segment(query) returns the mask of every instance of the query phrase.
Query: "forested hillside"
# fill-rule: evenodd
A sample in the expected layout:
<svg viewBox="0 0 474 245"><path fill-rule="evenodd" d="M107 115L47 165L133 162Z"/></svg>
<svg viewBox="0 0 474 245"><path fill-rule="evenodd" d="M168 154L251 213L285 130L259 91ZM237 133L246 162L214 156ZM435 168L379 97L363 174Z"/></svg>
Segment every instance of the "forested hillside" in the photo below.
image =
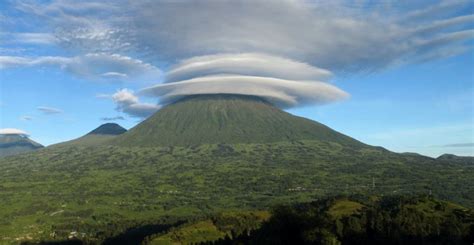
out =
<svg viewBox="0 0 474 245"><path fill-rule="evenodd" d="M452 203L434 199L429 196L396 196L376 197L372 196L368 199L364 197L347 197L329 198L309 203L297 204L289 206L280 206L273 209L268 220L254 219L246 227L242 229L243 219L236 215L231 219L226 215L222 215L206 220L184 225L152 239L146 244L153 245L178 244L267 244L271 245L296 244L461 244L471 244L474 239L474 211ZM221 223L232 224L235 229L229 229L230 224L222 227Z"/></svg>
<svg viewBox="0 0 474 245"><path fill-rule="evenodd" d="M436 160L432 158L392 153L381 148L354 148L330 142L314 141L295 141L263 144L214 144L195 147L118 147L114 146L88 147L75 146L46 149L33 153L0 159L0 234L3 241L54 240L62 240L74 237L93 243L98 243L121 234L134 227L160 227L187 220L191 217L199 217L230 210L264 210L276 205L310 201L315 199L338 194L383 195L422 193L470 207L474 207L474 165L470 164Z"/></svg>

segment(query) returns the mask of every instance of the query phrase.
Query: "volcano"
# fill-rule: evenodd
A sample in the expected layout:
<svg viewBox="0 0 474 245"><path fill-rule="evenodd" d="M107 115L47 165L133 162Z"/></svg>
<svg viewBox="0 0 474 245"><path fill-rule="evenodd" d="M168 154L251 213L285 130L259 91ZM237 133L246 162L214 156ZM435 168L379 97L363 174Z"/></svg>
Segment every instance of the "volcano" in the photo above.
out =
<svg viewBox="0 0 474 245"><path fill-rule="evenodd" d="M96 128L88 133L76 139L53 145L56 146L93 146L105 144L110 140L116 137L121 134L125 133L127 130L118 124L114 123L105 123Z"/></svg>
<svg viewBox="0 0 474 245"><path fill-rule="evenodd" d="M267 143L284 141L307 140L316 140L334 142L344 145L359 146L365 146L364 144L354 139L335 131L320 123L290 114L274 106L262 98L252 96L223 94L215 94L213 95L198 95L186 97L164 107L146 120L122 135L112 140L113 144L121 146L190 146L194 145L227 143L231 144L240 143Z"/></svg>
<svg viewBox="0 0 474 245"><path fill-rule="evenodd" d="M43 147L42 145L32 140L25 135L19 134L0 134L0 157L18 154L33 151Z"/></svg>

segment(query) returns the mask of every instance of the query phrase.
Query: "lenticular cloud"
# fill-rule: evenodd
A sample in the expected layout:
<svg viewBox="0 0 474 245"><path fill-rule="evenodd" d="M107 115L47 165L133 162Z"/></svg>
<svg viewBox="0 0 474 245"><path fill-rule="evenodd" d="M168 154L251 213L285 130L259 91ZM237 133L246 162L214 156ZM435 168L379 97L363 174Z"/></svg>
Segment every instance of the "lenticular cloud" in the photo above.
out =
<svg viewBox="0 0 474 245"><path fill-rule="evenodd" d="M146 95L160 97L160 104L166 104L171 103L185 96L201 94L238 94L262 97L277 106L284 108L310 104L323 104L337 101L348 97L347 93L326 81L333 75L330 71L312 66L308 64L284 58L263 54L245 53L243 54L221 54L196 57L182 61L172 68L166 75L165 83L156 85L142 90L141 93Z"/></svg>
<svg viewBox="0 0 474 245"><path fill-rule="evenodd" d="M28 133L22 130L14 128L4 128L0 129L0 135L15 135L28 136Z"/></svg>
<svg viewBox="0 0 474 245"><path fill-rule="evenodd" d="M284 108L294 107L299 105L314 104L324 104L340 100L349 97L347 93L328 83L316 81L299 81L289 80L267 77L263 77L236 75L218 75L214 76L208 76L196 78L178 82L161 84L142 90L142 94L161 97L160 104L166 104L171 103L185 96L203 94L236 94L257 96L264 98L275 105Z"/></svg>
<svg viewBox="0 0 474 245"><path fill-rule="evenodd" d="M188 59L179 63L170 70L166 75L166 82L172 82L209 75L222 74L235 74L278 78L296 80L314 80L325 81L333 75L330 71L312 66L304 63L285 58L263 54L251 53L245 53L243 54L224 54L201 56Z"/></svg>

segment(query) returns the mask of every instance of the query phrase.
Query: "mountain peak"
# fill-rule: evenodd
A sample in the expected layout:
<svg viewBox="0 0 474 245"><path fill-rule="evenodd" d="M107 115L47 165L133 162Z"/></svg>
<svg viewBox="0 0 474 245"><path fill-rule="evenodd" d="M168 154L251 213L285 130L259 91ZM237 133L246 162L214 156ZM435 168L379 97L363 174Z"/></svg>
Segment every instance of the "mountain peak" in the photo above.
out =
<svg viewBox="0 0 474 245"><path fill-rule="evenodd" d="M103 135L119 135L125 133L127 130L118 124L114 123L106 123L101 125L87 134L88 135L98 135L96 134Z"/></svg>
<svg viewBox="0 0 474 245"><path fill-rule="evenodd" d="M32 140L25 134L0 134L0 157L5 156L12 155L35 150L43 147L42 145Z"/></svg>
<svg viewBox="0 0 474 245"><path fill-rule="evenodd" d="M125 146L184 146L206 144L231 143L266 143L282 141L307 140L315 140L328 141L362 146L363 144L349 137L339 133L320 123L292 115L280 109L263 99L253 96L226 94L206 94L189 96L167 105L143 122L113 140L114 144Z"/></svg>

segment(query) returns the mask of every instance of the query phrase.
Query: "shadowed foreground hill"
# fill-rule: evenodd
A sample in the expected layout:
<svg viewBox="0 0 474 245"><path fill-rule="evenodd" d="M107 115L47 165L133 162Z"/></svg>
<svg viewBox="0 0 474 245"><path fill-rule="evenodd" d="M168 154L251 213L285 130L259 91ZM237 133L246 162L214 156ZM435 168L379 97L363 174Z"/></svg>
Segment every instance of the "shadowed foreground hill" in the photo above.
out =
<svg viewBox="0 0 474 245"><path fill-rule="evenodd" d="M357 147L367 146L349 137L339 133L322 124L308 119L295 116L273 106L264 100L257 97L237 95L216 94L218 95L203 95L191 96L164 107L148 119L114 140L113 144L121 146L187 146L203 144L230 143L266 143L282 141L309 140L316 140L332 142Z"/></svg>
<svg viewBox="0 0 474 245"><path fill-rule="evenodd" d="M273 209L271 213L260 212L246 213L224 213L210 218L184 224L166 233L147 237L148 245L181 244L213 244L224 245L243 244L274 245L297 244L414 244L463 244L470 245L474 239L474 211L450 202L437 200L428 196L404 197L394 196L377 198L343 197L323 199L309 203L296 204L291 206L280 206Z"/></svg>
<svg viewBox="0 0 474 245"><path fill-rule="evenodd" d="M8 156L23 153L33 151L44 147L40 144L28 138L27 136L14 134L7 134L5 135L0 135L0 157L4 156Z"/></svg>

